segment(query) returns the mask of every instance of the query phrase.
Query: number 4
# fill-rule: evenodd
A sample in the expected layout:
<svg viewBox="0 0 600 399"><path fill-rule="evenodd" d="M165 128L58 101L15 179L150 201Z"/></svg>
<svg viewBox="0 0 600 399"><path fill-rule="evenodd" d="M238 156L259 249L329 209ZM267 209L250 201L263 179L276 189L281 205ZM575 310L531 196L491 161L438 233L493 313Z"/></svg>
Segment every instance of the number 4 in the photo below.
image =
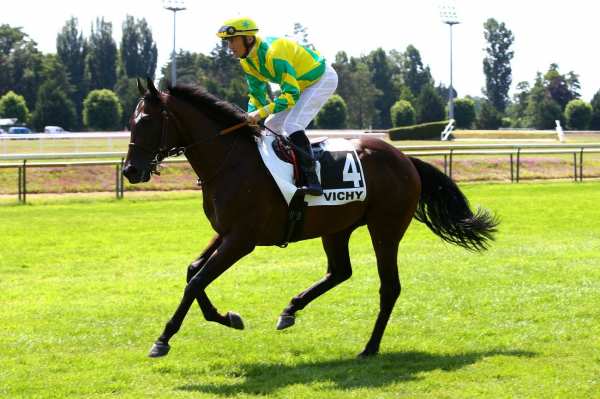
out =
<svg viewBox="0 0 600 399"><path fill-rule="evenodd" d="M343 181L347 182L349 181L353 181L355 189L356 188L360 187L361 176L354 159L351 153L347 153L344 167L343 172Z"/></svg>

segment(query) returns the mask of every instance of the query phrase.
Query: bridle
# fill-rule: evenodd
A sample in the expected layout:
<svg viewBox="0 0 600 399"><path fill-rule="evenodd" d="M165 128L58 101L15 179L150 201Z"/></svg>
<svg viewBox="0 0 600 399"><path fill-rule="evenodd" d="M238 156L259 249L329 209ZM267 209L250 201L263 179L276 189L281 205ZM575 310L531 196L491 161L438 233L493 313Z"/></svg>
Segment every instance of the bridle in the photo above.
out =
<svg viewBox="0 0 600 399"><path fill-rule="evenodd" d="M153 151L142 145L131 142L128 147L134 148L138 148L153 157L150 163L150 174L160 175L160 165L163 160L169 157L176 157L181 155L190 149L194 147L228 134L232 133L245 126L252 125L247 121L243 121L221 130L215 135L210 136L200 141L194 142L186 146L168 147L167 141L169 122L172 116L165 105L161 102L160 106L161 124L161 136L158 151ZM208 179L205 179L201 184L205 184L219 173L227 161L232 150L235 145L235 141L225 156L221 165L217 170L215 174ZM178 121L173 117L176 125Z"/></svg>

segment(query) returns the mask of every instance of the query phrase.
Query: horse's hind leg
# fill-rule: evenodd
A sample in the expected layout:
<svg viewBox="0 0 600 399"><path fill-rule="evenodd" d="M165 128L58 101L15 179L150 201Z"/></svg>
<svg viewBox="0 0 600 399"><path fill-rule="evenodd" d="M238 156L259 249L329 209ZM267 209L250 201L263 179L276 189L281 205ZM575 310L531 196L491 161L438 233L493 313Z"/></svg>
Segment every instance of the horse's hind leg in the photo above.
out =
<svg viewBox="0 0 600 399"><path fill-rule="evenodd" d="M322 241L328 260L328 268L325 277L310 287L293 298L288 305L283 311L277 323L277 329L280 330L292 326L295 321L295 313L307 306L310 302L342 282L350 278L352 274L350 259L348 249L348 244L349 238L354 228L349 229L327 236L322 237Z"/></svg>
<svg viewBox="0 0 600 399"><path fill-rule="evenodd" d="M368 222L368 226L376 256L378 272L380 280L380 309L370 338L365 348L359 356L364 357L377 354L386 327L398 297L401 291L401 286L398 273L397 258L398 246L401 239L411 220L411 214L408 213L402 216L398 215L396 220L400 219L396 224L393 219L390 221L390 216L379 215L380 217L369 218Z"/></svg>
<svg viewBox="0 0 600 399"><path fill-rule="evenodd" d="M203 291L196 296L196 298L204 317L208 321L212 321L230 327L238 329L243 329L244 327L241 317L236 312L228 312L224 315L219 314L204 291ZM198 258L188 266L186 281L188 283L200 270L222 242L222 237L216 235L211 241Z"/></svg>

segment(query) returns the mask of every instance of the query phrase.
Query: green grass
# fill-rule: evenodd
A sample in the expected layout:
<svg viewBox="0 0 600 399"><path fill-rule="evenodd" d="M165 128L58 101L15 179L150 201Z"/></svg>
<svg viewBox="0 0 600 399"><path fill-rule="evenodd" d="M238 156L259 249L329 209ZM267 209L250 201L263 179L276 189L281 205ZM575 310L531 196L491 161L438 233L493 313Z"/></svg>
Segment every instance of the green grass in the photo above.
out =
<svg viewBox="0 0 600 399"><path fill-rule="evenodd" d="M462 185L471 201L496 211L502 221L497 241L486 254L472 254L442 242L417 221L412 224L401 244L399 261L403 290L383 340L380 357L364 361L354 358L368 340L378 305L378 279L367 229L358 229L350 240L354 278L314 302L299 314L296 326L282 332L275 331L276 318L291 297L322 276L326 267L319 240L293 244L288 249L259 248L210 286L207 292L220 311L239 310L247 325L244 332L205 322L196 306L191 310L166 359L148 359L146 354L181 297L187 264L200 252L211 235L198 194L164 194L151 199L131 197L121 201L92 197L34 199L33 205L0 205L0 293L0 397L72 398L141 397L184 398L255 397L299 398L547 398L593 398L600 392L600 183L578 184Z"/></svg>

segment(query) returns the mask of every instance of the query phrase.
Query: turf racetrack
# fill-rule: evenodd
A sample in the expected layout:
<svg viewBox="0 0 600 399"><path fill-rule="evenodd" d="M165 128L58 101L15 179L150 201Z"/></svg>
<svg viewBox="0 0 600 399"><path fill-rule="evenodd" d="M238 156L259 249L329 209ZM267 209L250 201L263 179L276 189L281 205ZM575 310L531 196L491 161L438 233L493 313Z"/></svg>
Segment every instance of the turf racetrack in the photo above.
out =
<svg viewBox="0 0 600 399"><path fill-rule="evenodd" d="M400 245L399 261L403 290L383 339L380 356L364 361L355 358L368 339L378 307L378 279L368 235L364 227L354 233L350 246L354 277L301 311L294 327L284 331L275 331L277 317L290 298L322 276L326 267L319 240L293 244L288 249L260 248L227 272L206 291L220 311L237 310L245 318L246 330L240 331L205 322L195 304L165 359L150 359L145 356L181 297L187 264L200 252L211 235L198 194L166 194L156 200L127 198L123 201L59 198L24 206L0 206L0 397L73 398L141 397L190 398L257 397L298 398L386 398L543 397L596 398L600 389L600 183L590 182L581 184L462 185L473 205L480 204L496 212L502 221L498 238L486 254L472 254L444 243L415 220Z"/></svg>

